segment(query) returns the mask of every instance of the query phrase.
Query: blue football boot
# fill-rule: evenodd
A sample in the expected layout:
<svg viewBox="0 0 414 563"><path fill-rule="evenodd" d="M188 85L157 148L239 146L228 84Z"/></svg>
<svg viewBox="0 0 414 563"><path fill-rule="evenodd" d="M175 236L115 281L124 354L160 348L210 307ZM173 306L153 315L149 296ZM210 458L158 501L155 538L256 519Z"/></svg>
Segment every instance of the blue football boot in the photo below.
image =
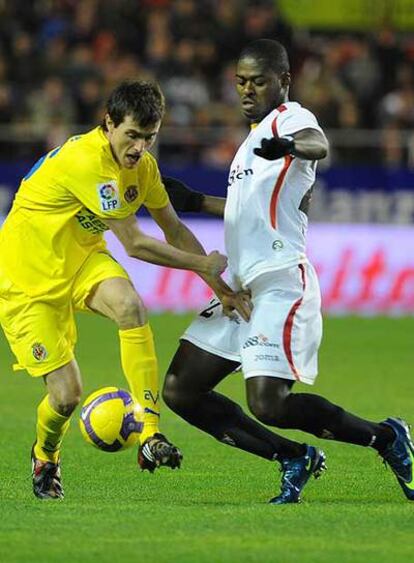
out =
<svg viewBox="0 0 414 563"><path fill-rule="evenodd" d="M289 459L285 459L281 461L281 469L282 475L281 490L280 494L269 501L270 504L279 504L300 503L300 495L304 487L312 474L316 478L320 477L321 473L326 469L326 454L321 450L312 446L306 446L306 453L300 457Z"/></svg>
<svg viewBox="0 0 414 563"><path fill-rule="evenodd" d="M385 464L388 464L394 473L406 497L410 500L414 501L414 475L413 471L414 457L414 445L411 438L409 427L404 420L397 418L388 418L381 423L389 427L394 431L396 436L394 441L380 454L383 459Z"/></svg>

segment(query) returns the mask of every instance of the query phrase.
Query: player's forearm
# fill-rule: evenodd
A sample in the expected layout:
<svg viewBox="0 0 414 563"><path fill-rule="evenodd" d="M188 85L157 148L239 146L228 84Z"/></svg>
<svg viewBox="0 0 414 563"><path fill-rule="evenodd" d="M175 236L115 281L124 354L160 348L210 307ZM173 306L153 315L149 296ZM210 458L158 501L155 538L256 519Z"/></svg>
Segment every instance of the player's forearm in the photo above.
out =
<svg viewBox="0 0 414 563"><path fill-rule="evenodd" d="M179 226L174 233L170 233L166 232L166 238L168 243L181 250L192 253L202 255L206 255L204 248L200 242L192 232L191 230L187 228L184 224L180 222Z"/></svg>
<svg viewBox="0 0 414 563"><path fill-rule="evenodd" d="M209 214L216 215L222 217L224 216L224 211L226 200L226 198L219 197L207 195L205 193L201 208L201 212L202 211Z"/></svg>
<svg viewBox="0 0 414 563"><path fill-rule="evenodd" d="M162 242L151 237L143 236L133 242L129 243L125 248L129 256L137 258L144 261L158 265L181 269L191 270L201 275L205 275L209 273L209 266L207 256L188 252L175 247L170 244Z"/></svg>
<svg viewBox="0 0 414 563"><path fill-rule="evenodd" d="M201 277L205 282L212 289L214 293L220 300L225 295L229 295L233 293L233 291L223 279L219 276L214 277L206 274L202 274Z"/></svg>
<svg viewBox="0 0 414 563"><path fill-rule="evenodd" d="M204 194L190 188L183 182L175 178L163 176L162 178L170 199L170 201L175 210L179 212L192 212L197 213L202 212L223 217L224 214L225 198L217 197Z"/></svg>
<svg viewBox="0 0 414 563"><path fill-rule="evenodd" d="M181 222L180 226L174 234L175 235L166 235L167 241L172 245L182 250L193 253L202 255L206 255L205 249L192 232ZM220 276L213 276L200 272L198 272L200 276L218 297L219 296L227 292L227 291L231 293L231 289L229 287Z"/></svg>

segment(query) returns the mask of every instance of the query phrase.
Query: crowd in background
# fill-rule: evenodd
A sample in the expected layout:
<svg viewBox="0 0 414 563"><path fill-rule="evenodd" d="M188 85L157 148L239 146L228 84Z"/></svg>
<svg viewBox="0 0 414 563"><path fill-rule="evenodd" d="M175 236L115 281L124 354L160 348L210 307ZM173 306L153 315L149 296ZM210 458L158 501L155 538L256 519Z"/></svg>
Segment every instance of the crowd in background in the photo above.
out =
<svg viewBox="0 0 414 563"><path fill-rule="evenodd" d="M287 48L291 58L293 81L291 96L313 111L325 129L340 131L345 141L334 156L338 161L381 160L388 165L410 164L411 130L414 124L414 35L399 34L386 25L373 33L313 32L292 29L281 16L276 1L268 0L81 0L15 0L11 2L0 0L0 157L24 156L34 147L21 142L23 137L41 139L47 148L58 145L69 135L101 121L104 101L111 89L124 78L157 78L166 96L168 110L163 134L165 159L185 159L220 166L228 164L240 139L243 127L234 86L235 60L242 47L252 40L263 37L279 39ZM364 152L350 140L355 130L364 130L369 141ZM20 142L13 144L11 130Z"/></svg>

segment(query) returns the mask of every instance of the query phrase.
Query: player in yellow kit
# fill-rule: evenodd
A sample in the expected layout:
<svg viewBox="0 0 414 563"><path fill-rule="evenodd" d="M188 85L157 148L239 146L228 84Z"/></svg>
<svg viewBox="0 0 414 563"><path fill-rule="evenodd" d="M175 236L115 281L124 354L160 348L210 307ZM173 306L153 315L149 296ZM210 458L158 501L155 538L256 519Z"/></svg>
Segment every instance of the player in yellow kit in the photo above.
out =
<svg viewBox="0 0 414 563"><path fill-rule="evenodd" d="M226 258L217 252L206 255L200 243L178 218L170 204L154 158L148 151L155 141L164 112L164 99L157 85L148 81L124 82L113 91L108 101L103 124L88 133L72 138L40 159L22 181L11 210L0 232L0 321L17 360L14 369L26 369L32 377L44 376L48 392L38 407L36 440L32 450L33 486L35 495L40 498L63 498L60 471L60 448L72 414L80 399L82 391L81 375L74 355L74 345L76 340L75 311L92 311L110 318L118 324L122 367L131 390L145 408L146 418L138 459L139 467L152 471L160 465L179 467L182 457L180 451L159 432L159 397L157 363L152 335L144 305L124 270L112 257L106 248L102 233L109 228L117 236L130 256L159 265L192 270L202 276L229 309L235 308L248 318L250 308L244 296L233 294L220 277L227 264ZM164 233L167 242L161 242L146 235L141 231L135 214L141 205L145 205Z"/></svg>

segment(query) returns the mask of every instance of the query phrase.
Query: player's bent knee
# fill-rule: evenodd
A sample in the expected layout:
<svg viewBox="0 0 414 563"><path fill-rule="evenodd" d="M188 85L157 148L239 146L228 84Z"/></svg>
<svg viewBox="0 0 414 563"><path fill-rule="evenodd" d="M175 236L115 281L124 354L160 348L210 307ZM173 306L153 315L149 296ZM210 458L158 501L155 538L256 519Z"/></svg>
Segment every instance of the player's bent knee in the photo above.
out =
<svg viewBox="0 0 414 563"><path fill-rule="evenodd" d="M80 382L73 382L72 380L71 385L58 387L49 387L49 400L51 405L54 410L63 416L70 416L81 401L82 391L82 386Z"/></svg>
<svg viewBox="0 0 414 563"><path fill-rule="evenodd" d="M63 416L69 417L74 411L80 402L81 398L81 394L73 394L68 396L61 395L57 397L50 397L50 402L52 407L57 412Z"/></svg>
<svg viewBox="0 0 414 563"><path fill-rule="evenodd" d="M291 385L287 381L274 378L252 378L247 380L247 398L248 406L251 412L258 420L264 424L280 427L284 427L284 421L288 397L289 397Z"/></svg>
<svg viewBox="0 0 414 563"><path fill-rule="evenodd" d="M167 406L173 410L175 410L175 406L178 405L179 399L179 392L176 383L176 376L171 373L167 373L165 378L163 387L162 392L162 396L164 401Z"/></svg>
<svg viewBox="0 0 414 563"><path fill-rule="evenodd" d="M172 373L167 373L165 378L162 392L162 396L165 403L169 408L178 414L190 406L191 401L182 386L179 386L177 377Z"/></svg>
<svg viewBox="0 0 414 563"><path fill-rule="evenodd" d="M70 402L64 402L58 403L57 408L56 407L57 412L63 416L69 417L74 411L79 403L80 401L80 397L79 400L75 400Z"/></svg>
<svg viewBox="0 0 414 563"><path fill-rule="evenodd" d="M248 405L249 409L254 416L262 423L267 425L278 426L282 425L281 407L277 401L273 402L272 403L266 400L254 399L248 399Z"/></svg>
<svg viewBox="0 0 414 563"><path fill-rule="evenodd" d="M119 297L113 305L114 318L119 327L122 329L134 328L145 323L147 319L146 310L143 302L137 293L131 291L126 294Z"/></svg>

